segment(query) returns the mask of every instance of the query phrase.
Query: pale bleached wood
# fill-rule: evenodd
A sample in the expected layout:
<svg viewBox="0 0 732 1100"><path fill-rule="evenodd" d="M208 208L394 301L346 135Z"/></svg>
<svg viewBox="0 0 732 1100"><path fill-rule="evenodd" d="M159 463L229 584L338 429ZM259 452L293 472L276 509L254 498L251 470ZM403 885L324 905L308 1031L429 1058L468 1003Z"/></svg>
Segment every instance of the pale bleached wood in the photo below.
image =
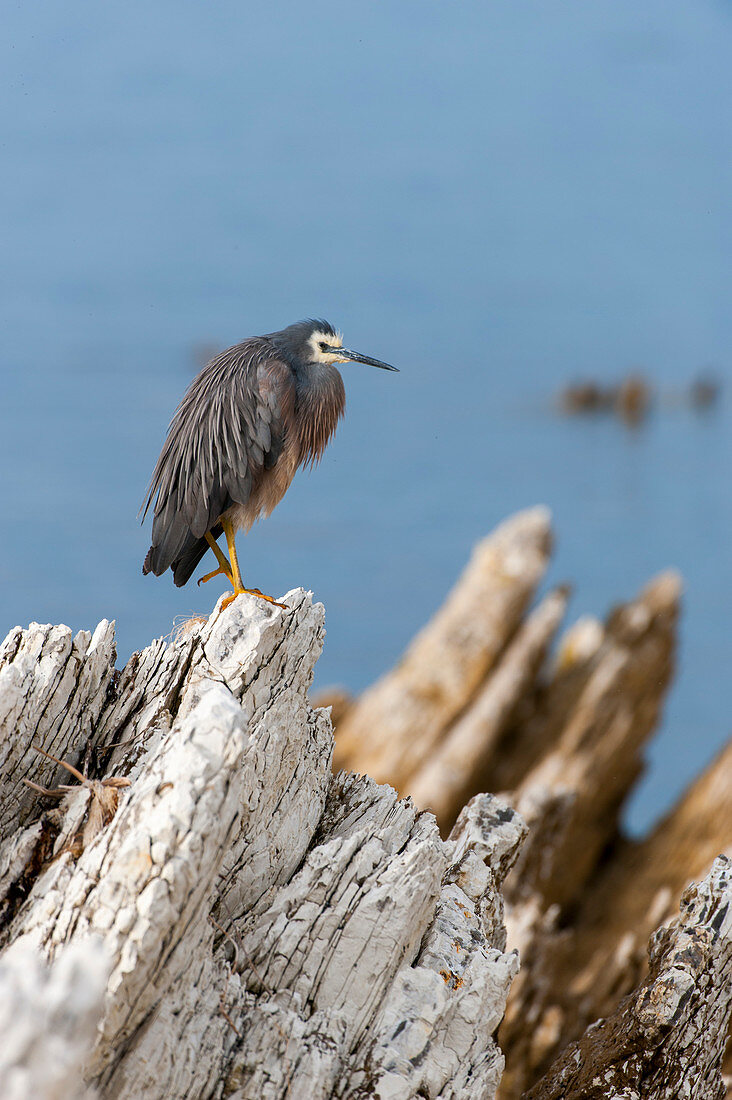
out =
<svg viewBox="0 0 732 1100"><path fill-rule="evenodd" d="M650 947L650 970L646 981L620 1004L613 1015L592 1025L578 1042L570 1046L542 1080L525 1095L528 1100L723 1100L726 1090L721 1071L732 1007L732 861L720 856L702 881L690 887L682 897L680 917L652 937Z"/></svg>
<svg viewBox="0 0 732 1100"><path fill-rule="evenodd" d="M673 672L681 586L677 573L666 572L647 585L636 599L618 608L609 617L602 643L583 670L581 685L572 708L564 717L555 741L512 794L512 800L532 830L513 878L512 894L538 891L547 904L571 905L595 868L602 852L617 833L620 806L643 769L643 748L656 726Z"/></svg>
<svg viewBox="0 0 732 1100"><path fill-rule="evenodd" d="M679 896L690 882L703 876L718 852L732 856L732 741L690 787L670 813L642 840L624 843L604 864L582 897L570 929L561 936L550 937L552 982L566 991L561 1001L561 1032L565 1039L576 1039L587 1024L614 1011L620 997L630 992L645 978L648 966L647 941L653 931L677 912Z"/></svg>
<svg viewBox="0 0 732 1100"><path fill-rule="evenodd" d="M0 647L0 785L4 794L0 804L0 842L28 818L38 800L22 780L27 779L53 786L53 777L62 775L61 769L30 749L35 742L54 755L68 758L73 765L80 761L80 749L93 729L105 704L112 680L115 656L113 625L104 619L92 634L81 630L75 635L67 626L41 626L32 623L28 630L13 629Z"/></svg>
<svg viewBox="0 0 732 1100"><path fill-rule="evenodd" d="M0 1094L4 1100L88 1100L92 1094L83 1083L83 1067L94 1046L97 1020L101 1011L107 979L107 961L103 950L96 943L74 944L61 951L50 967L28 943L18 943L5 952L0 959Z"/></svg>
<svg viewBox="0 0 732 1100"><path fill-rule="evenodd" d="M678 897L689 882L703 874L716 855L732 847L732 744L731 740L684 793L679 801L653 829L647 837L625 845L606 864L583 900L577 916L574 950L582 962L581 971L590 966L581 982L597 991L603 976L597 967L589 965L598 953L610 954L624 938L628 957L631 953L626 939L630 930L636 936L637 949L632 953L644 957L644 943L659 921L672 914Z"/></svg>
<svg viewBox="0 0 732 1100"><path fill-rule="evenodd" d="M560 590L549 594L525 620L466 710L450 728L421 768L407 781L404 792L412 797L417 805L433 811L444 827L452 824L466 801L479 787L500 749L500 744L521 699L531 686L566 609L568 592Z"/></svg>
<svg viewBox="0 0 732 1100"><path fill-rule="evenodd" d="M721 817L729 791L724 761L647 855L658 863L652 898L643 882L633 943L620 925L609 939L595 926L603 957L578 970L582 953L570 927L600 879L599 868L629 850L616 837L619 806L640 771L642 747L657 720L673 665L679 586L675 576L663 577L601 625L590 619L570 631L546 671L538 671L562 611L563 597L553 593L523 618L548 556L549 520L541 509L515 518L490 540L493 552L477 560L422 650L431 663L420 683L437 685L435 694L408 698L409 713L430 717L426 743L439 753L467 720L489 751L474 754L448 795L453 816L467 776L511 774L533 831L514 867L526 827L507 801L478 795L463 810L449 839L441 840L433 819L370 778L331 773L332 735L327 715L308 703L308 690L323 638L323 609L300 590L287 594L287 613L244 597L168 642L156 641L115 673L112 627L102 623L93 637L53 626L14 630L0 651L0 770L13 795L0 854L0 991L20 1020L39 1022L27 1041L49 1029L39 1005L67 952L94 952L93 971L105 978L90 996L99 1025L92 1035L75 985L68 983L68 1060L43 1047L48 1079L28 1077L36 1096L80 1095L88 1084L100 1098L298 1097L454 1100L495 1096L504 1063L495 1036L511 988L510 1009L499 1033L511 1059L503 1096L515 1096L546 1067L600 997L609 1011L638 976L638 938L663 919L674 900L659 864L686 848L706 853L727 834ZM18 785L20 777L53 787L69 777L33 749L33 743L79 765L90 777L59 804ZM717 1049L688 1032L691 1070L708 1082ZM112 817L98 808L102 776L130 780ZM724 955L710 970L708 1001L722 1007L718 989L730 971ZM629 1031L643 1048L656 1040L634 1016ZM28 985L16 981L25 951L33 961ZM512 935L507 948L502 881L509 873L507 921ZM689 917L704 932L704 907ZM628 901L633 885L627 880L616 893Z"/></svg>
<svg viewBox="0 0 732 1100"><path fill-rule="evenodd" d="M477 546L466 569L436 615L415 638L398 664L349 707L339 724L336 751L336 766L364 772L402 789L419 766L435 748L451 722L466 705L515 632L545 570L551 547L550 516L545 508L538 507L513 516Z"/></svg>
<svg viewBox="0 0 732 1100"><path fill-rule="evenodd" d="M476 799L451 840L442 841L433 818L366 778L331 774L332 735L326 713L312 710L306 697L323 637L323 608L298 590L286 595L287 613L244 597L168 645L158 642L133 658L119 677L107 665L105 697L91 729L83 723L64 746L130 781L111 820L92 834L85 828L95 787L78 787L57 808L38 795L0 855L9 880L1 934L5 958L24 950L54 969L70 950L95 950L104 977L93 1049L82 1019L74 1033L86 1082L100 1098L358 1096L375 1084L385 1098L494 1096L504 1062L493 1037L519 960L506 949L499 888L526 830L513 810L486 795ZM28 686L33 707L44 708L55 696L49 679ZM16 639L18 654L49 635L32 631ZM25 773L37 756L29 739L18 758ZM77 699L98 697L91 677ZM24 998L11 984L0 995Z"/></svg>
<svg viewBox="0 0 732 1100"><path fill-rule="evenodd" d="M606 632L604 624L593 616L584 616L569 626L559 640L556 651L520 701L509 729L502 740L502 751L494 755L489 772L490 790L516 790L527 776L558 740L585 687Z"/></svg>
<svg viewBox="0 0 732 1100"><path fill-rule="evenodd" d="M615 956L598 929L595 964L603 977L582 1003L574 983L586 962L572 946L577 910L591 890L604 856L618 839L620 807L641 771L643 747L656 726L673 670L681 582L674 573L666 573L645 587L636 599L614 610L601 632L593 630L593 641L568 662L566 650L554 671L560 686L546 695L552 705L534 719L544 752L510 799L530 824L530 836L506 885L509 938L527 962L513 988L500 1038L509 1063L502 1087L502 1098L513 1100L545 1069L566 1043L629 990L621 949ZM643 931L646 939L665 914L649 904ZM667 893L666 905L676 905L679 891ZM612 922L612 898L601 920ZM603 1001L600 988L615 993ZM564 720L558 721L557 705Z"/></svg>

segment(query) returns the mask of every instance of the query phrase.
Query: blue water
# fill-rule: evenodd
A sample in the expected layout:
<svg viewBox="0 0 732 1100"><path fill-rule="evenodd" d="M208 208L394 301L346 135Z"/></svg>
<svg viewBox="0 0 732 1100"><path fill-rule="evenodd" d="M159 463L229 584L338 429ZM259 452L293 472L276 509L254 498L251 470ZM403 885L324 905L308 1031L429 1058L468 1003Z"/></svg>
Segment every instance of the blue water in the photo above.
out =
<svg viewBox="0 0 732 1100"><path fill-rule="evenodd" d="M170 629L176 615L209 611L221 588L183 588L139 574L149 535L134 518L172 411L203 353L305 316L325 316L344 330L348 344L401 366L400 376L346 366L349 413L319 470L299 476L276 513L241 544L246 579L274 594L304 584L327 604L328 637L317 680L361 688L392 663L450 586L476 540L512 511L542 501L553 509L559 541L550 579L576 582L571 614L602 612L667 564L681 568L686 582L680 672L628 822L637 831L656 817L728 736L732 603L731 402L702 417L672 399L707 364L730 379L732 18L729 4L667 0L582 0L355 3L65 3L7 4L0 53L2 91L0 202L0 470L0 631L33 619L91 627L103 616L117 618L120 658ZM636 433L611 420L569 421L552 413L551 397L563 381L586 373L610 380L639 365L669 398Z"/></svg>

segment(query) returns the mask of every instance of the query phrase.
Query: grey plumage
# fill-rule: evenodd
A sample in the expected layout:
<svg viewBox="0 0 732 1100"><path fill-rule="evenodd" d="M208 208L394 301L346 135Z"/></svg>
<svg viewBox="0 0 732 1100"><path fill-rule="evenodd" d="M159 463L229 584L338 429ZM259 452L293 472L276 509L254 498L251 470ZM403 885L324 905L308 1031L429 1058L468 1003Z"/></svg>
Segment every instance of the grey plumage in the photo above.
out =
<svg viewBox="0 0 732 1100"><path fill-rule="evenodd" d="M152 543L142 569L158 576L172 567L175 585L185 585L208 547L207 532L216 538L222 533L222 519L247 530L261 514L268 514L284 495L298 467L319 460L345 409L345 394L341 375L333 363L353 359L389 369L388 365L342 348L337 332L325 321L305 321L274 334L248 339L214 357L194 379L174 415L143 506L143 519L154 502Z"/></svg>

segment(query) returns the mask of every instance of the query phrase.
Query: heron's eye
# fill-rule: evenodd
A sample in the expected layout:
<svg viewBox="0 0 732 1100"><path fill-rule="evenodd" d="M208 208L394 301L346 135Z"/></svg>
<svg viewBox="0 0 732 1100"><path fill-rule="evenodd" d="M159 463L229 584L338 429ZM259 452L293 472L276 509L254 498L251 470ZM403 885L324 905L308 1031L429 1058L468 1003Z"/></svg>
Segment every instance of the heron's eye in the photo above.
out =
<svg viewBox="0 0 732 1100"><path fill-rule="evenodd" d="M319 346L321 350L325 352L326 351L328 350L328 344L325 342L321 341Z"/></svg>

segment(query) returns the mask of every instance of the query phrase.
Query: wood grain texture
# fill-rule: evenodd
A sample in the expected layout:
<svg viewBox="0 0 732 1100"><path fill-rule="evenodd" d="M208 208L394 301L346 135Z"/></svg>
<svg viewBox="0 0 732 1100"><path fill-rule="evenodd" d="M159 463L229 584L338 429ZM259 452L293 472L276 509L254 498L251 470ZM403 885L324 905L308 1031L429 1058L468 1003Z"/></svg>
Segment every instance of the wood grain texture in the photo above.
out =
<svg viewBox="0 0 732 1100"><path fill-rule="evenodd" d="M16 1081L14 1096L82 1096L87 1085L100 1097L391 1097L475 1097L494 1096L504 1063L494 1037L519 960L506 946L499 889L526 831L517 813L488 795L477 798L445 842L433 818L366 777L331 774L332 736L327 714L312 708L306 697L323 637L323 609L299 589L286 595L286 613L245 597L172 643L155 642L115 674L111 626L99 628L104 647L84 644L75 658L70 634L37 626L13 634L4 651L8 675L17 688L2 735L6 767L50 786L58 768L31 748L38 741L102 774L129 778L113 817L92 835L78 828L89 814L94 785L74 787L60 806L23 787L1 853L0 997L24 1041L3 1045L3 1081ZM66 1003L61 1056L50 1037L58 998ZM53 722L50 708L72 698L75 721ZM34 1042L45 1058L41 1074L26 1052ZM14 718L21 711L27 732L18 745ZM24 982L18 978L28 957L34 960ZM72 849L69 835L87 839Z"/></svg>
<svg viewBox="0 0 732 1100"><path fill-rule="evenodd" d="M0 652L0 1098L307 1098L362 1100L579 1097L720 1100L724 1086L720 1068L732 1002L728 861L714 857L732 849L732 751L724 750L645 840L629 841L620 831L621 810L639 775L673 675L680 601L679 577L663 573L604 620L580 619L554 645L569 593L560 587L531 605L548 559L551 535L545 509L515 516L482 543L452 594L394 671L358 700L341 702L342 756L361 772L371 760L382 778L394 764L404 799L366 775L332 771L333 740L329 714L311 703L308 693L323 637L324 610L300 589L286 595L284 611L246 597L138 653L116 671L113 625L103 622L93 634L46 626L12 630ZM87 778L79 784L38 748L72 764Z"/></svg>

